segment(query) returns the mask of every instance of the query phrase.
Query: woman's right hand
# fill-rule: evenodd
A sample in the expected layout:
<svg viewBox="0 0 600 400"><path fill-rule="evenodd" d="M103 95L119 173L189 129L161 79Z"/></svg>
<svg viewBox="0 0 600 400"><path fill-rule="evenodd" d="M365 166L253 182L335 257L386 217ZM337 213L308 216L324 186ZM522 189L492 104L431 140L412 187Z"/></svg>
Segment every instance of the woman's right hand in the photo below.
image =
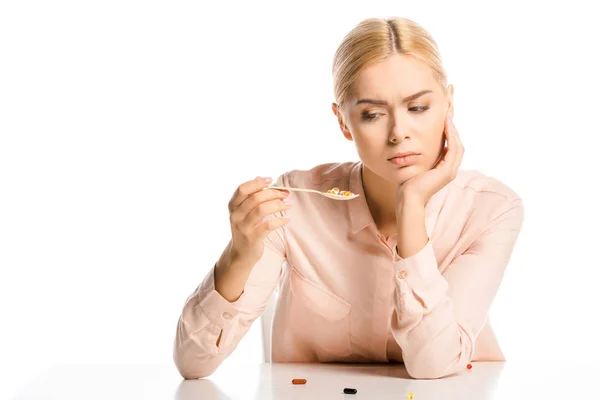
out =
<svg viewBox="0 0 600 400"><path fill-rule="evenodd" d="M231 231L231 240L229 253L231 263L253 267L262 257L264 249L263 240L269 233L289 223L289 218L284 217L272 218L264 221L265 217L291 208L289 201L290 192L277 189L264 189L271 183L273 179L257 177L253 180L241 184L234 193L228 205L230 217Z"/></svg>

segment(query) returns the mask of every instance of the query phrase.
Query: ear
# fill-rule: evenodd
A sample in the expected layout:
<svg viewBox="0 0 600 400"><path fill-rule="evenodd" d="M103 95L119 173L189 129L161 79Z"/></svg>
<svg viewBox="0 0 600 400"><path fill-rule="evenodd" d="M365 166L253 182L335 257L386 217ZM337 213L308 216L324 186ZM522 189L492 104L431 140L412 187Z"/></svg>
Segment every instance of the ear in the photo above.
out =
<svg viewBox="0 0 600 400"><path fill-rule="evenodd" d="M340 129L346 139L352 141L353 139L351 134L350 131L347 126L343 121L342 114L340 109L336 103L332 103L332 110L334 114L337 118Z"/></svg>
<svg viewBox="0 0 600 400"><path fill-rule="evenodd" d="M448 112L452 119L454 116L454 103L453 99L454 91L454 87L451 83L447 88L446 91L447 95L448 107Z"/></svg>

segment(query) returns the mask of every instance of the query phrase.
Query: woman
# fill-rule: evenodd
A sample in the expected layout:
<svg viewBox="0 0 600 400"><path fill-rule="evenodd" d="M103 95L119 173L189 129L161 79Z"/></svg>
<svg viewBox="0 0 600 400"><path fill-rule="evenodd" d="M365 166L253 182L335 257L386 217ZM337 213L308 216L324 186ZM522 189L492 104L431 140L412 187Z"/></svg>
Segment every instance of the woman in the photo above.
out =
<svg viewBox="0 0 600 400"><path fill-rule="evenodd" d="M279 362L403 362L413 378L438 378L461 372L471 360L500 361L504 359L486 318L523 223L523 207L521 197L501 182L476 171L458 171L464 150L453 122L453 86L448 85L436 44L423 28L409 19L365 19L346 36L335 54L333 68L335 103L331 106L345 138L354 142L361 161L319 165L310 170L291 170L278 178L275 185L326 191L334 187L360 194L355 200L337 201L313 194L295 192L292 203L289 191L268 188L273 180L260 178L241 184L229 202L232 239L211 271L185 304L178 325L173 356L183 378L201 378L213 373L264 310L276 287L280 290L272 327L272 361Z"/></svg>

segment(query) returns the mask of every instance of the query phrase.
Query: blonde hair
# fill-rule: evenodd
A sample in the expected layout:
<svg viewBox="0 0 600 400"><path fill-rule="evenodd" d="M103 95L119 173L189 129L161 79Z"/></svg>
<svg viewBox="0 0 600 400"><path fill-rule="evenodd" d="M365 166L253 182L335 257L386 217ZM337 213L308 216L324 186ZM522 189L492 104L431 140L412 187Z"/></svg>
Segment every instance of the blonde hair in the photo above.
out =
<svg viewBox="0 0 600 400"><path fill-rule="evenodd" d="M447 84L447 76L443 66L437 45L430 35L422 26L411 20L404 18L390 18L386 19L368 18L359 23L344 38L335 53L332 67L335 100L338 107L342 107L348 98L353 84L361 72L369 66L397 53L414 56L432 68L435 78L445 92Z"/></svg>

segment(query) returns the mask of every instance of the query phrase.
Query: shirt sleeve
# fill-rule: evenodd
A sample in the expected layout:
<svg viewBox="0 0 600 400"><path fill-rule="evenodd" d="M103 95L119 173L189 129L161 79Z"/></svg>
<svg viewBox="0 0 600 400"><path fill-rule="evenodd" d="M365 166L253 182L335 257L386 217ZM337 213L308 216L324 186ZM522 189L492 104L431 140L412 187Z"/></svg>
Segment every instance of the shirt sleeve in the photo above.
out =
<svg viewBox="0 0 600 400"><path fill-rule="evenodd" d="M392 334L403 351L403 358L408 372L413 378L424 379L444 377L463 370L474 354L474 344L479 333L485 325L488 313L501 281L523 223L524 211L521 199L515 199L502 208L473 243L446 268L443 274L439 271L431 240L416 255L394 262L395 276L394 310L391 323Z"/></svg>
<svg viewBox="0 0 600 400"><path fill-rule="evenodd" d="M283 227L270 233L264 240L264 252L262 257L252 269L241 296L235 301L230 303L215 290L214 281L214 266L193 293L187 298L177 324L173 355L176 366L184 379L196 379L210 376L217 368L233 351L254 322L264 311L279 281L282 270L282 264L286 257ZM269 216L265 219L284 216L281 212ZM278 179L278 185L283 183Z"/></svg>

